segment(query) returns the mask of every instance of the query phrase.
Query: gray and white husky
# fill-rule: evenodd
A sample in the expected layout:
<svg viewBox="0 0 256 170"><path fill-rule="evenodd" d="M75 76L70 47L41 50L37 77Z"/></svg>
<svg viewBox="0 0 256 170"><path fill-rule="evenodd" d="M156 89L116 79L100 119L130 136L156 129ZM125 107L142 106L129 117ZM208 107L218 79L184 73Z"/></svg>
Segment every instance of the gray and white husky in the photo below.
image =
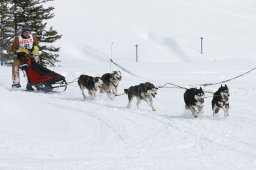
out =
<svg viewBox="0 0 256 170"><path fill-rule="evenodd" d="M84 89L87 89L88 90L88 94L92 97L93 101L96 97L96 92L102 87L103 83L103 82L100 77L94 77L86 75L80 75L79 79L78 80L78 84L82 92L82 94L85 100L86 98L86 97L84 93Z"/></svg>
<svg viewBox="0 0 256 170"><path fill-rule="evenodd" d="M121 72L119 71L113 71L113 73L106 73L101 76L101 80L103 81L103 85L100 91L102 92L106 92L109 98L112 99L113 99L115 95L117 95L118 86L120 81L121 81L122 77Z"/></svg>
<svg viewBox="0 0 256 170"><path fill-rule="evenodd" d="M184 94L184 96L185 108L190 110L191 111L193 116L196 118L200 115L199 114L203 112L204 102L204 92L201 87L199 89L195 88L191 88L186 90Z"/></svg>
<svg viewBox="0 0 256 170"><path fill-rule="evenodd" d="M137 100L137 108L139 108L139 105L142 99L143 100L150 106L151 106L152 110L155 111L155 109L153 105L153 98L156 96L158 88L155 87L152 83L146 82L147 83L142 83L138 85L132 86L127 89L124 89L124 91L128 96L128 106L126 107L130 108L131 104L132 101L135 96Z"/></svg>
<svg viewBox="0 0 256 170"><path fill-rule="evenodd" d="M218 113L220 109L223 109L224 113L224 117L230 116L229 115L229 99L230 93L229 95L229 90L226 84L225 85L225 86L220 85L222 86L215 92L212 100L212 104L213 116Z"/></svg>

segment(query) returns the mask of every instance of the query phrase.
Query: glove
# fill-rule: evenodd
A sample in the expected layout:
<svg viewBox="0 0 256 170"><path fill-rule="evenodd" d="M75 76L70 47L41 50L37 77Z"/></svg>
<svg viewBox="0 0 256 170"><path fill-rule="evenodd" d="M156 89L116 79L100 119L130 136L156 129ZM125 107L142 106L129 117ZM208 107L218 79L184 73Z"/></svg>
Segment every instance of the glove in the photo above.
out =
<svg viewBox="0 0 256 170"><path fill-rule="evenodd" d="M29 53L24 55L26 58L30 58L32 55Z"/></svg>
<svg viewBox="0 0 256 170"><path fill-rule="evenodd" d="M29 58L30 54L27 54L23 52L18 52L17 54L17 58L20 62L21 66L22 65L27 63L27 59Z"/></svg>
<svg viewBox="0 0 256 170"><path fill-rule="evenodd" d="M25 58L23 57L27 54L23 52L18 52L16 53L17 55L17 59L21 61L23 59L21 58Z"/></svg>

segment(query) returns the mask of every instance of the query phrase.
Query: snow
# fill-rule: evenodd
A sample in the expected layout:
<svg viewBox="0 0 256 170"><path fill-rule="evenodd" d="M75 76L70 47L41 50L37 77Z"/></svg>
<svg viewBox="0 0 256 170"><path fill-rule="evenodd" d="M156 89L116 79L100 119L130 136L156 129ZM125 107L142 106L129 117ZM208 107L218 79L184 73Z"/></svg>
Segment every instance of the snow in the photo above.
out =
<svg viewBox="0 0 256 170"><path fill-rule="evenodd" d="M197 119L193 118L191 113L184 108L183 94L185 90L174 88L161 88L154 99L155 113L146 103L142 102L139 110L133 100L131 109L127 109L128 100L125 94L111 100L104 94L98 94L95 102L90 99L84 100L76 82L70 84L66 92L46 94L38 92L25 92L26 79L21 75L22 88L17 90L11 88L11 67L2 66L0 70L0 91L1 95L0 110L0 169L9 170L26 170L31 169L46 170L82 170L86 169L123 170L134 169L138 170L195 169L199 170L232 169L256 169L256 122L254 104L256 97L255 79L256 71L252 72L227 83L230 90L230 117L224 118L223 110L213 118L211 108L211 94L206 94L204 113ZM72 2L56 0L53 4L56 9L56 16L51 22L56 30L60 30L64 37L57 43L62 49L60 58L62 62L56 67L49 68L67 77L67 81L71 82L81 74L99 76L110 71L111 45L113 41L113 60L137 76L130 75L113 64L111 70L120 70L123 76L118 89L119 94L123 93L123 89L142 82L149 81L157 85L162 85L168 82L187 87L199 87L199 84L219 82L239 75L255 67L254 48L256 22L255 17L256 0L228 0L224 1L196 0L141 0L119 1L115 0L103 1L96 0L92 1L73 0ZM139 62L135 63L135 44L139 44ZM200 36L204 37L204 53L200 54ZM216 91L220 85L202 87L207 91Z"/></svg>

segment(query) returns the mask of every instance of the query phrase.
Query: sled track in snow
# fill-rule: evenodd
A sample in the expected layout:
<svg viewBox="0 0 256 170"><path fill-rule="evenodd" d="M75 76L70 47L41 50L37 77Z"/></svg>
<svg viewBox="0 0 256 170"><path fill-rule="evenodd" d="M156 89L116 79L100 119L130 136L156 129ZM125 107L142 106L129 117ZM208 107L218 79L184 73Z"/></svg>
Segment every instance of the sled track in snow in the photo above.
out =
<svg viewBox="0 0 256 170"><path fill-rule="evenodd" d="M72 108L72 111L75 111L83 115L86 115L95 119L104 124L112 131L113 131L114 135L115 133L116 135L121 141L125 142L125 141L121 134L113 127L111 125L107 119L103 117L105 116L104 115L98 112L95 112L95 114L91 114L87 112L84 111L84 110L77 108ZM69 109L70 108L65 105L62 105L58 103L54 103L54 105L55 105ZM99 114L101 115L98 115Z"/></svg>
<svg viewBox="0 0 256 170"><path fill-rule="evenodd" d="M154 130L150 129L146 131L143 135L132 136L131 139L126 139L124 133L121 132L124 130L118 130L112 123L119 124L118 127L122 129L123 125L118 121L112 120L112 122L107 119L109 115L105 115L96 111L89 112L85 112L82 108L72 108L72 110L80 114L89 116L97 120L103 124L111 130L121 141L125 143L130 144L140 143L148 138L152 137L167 128L170 128L178 131L190 137L196 139L200 144L200 141L205 141L210 144L214 144L215 147L230 148L228 149L233 151L240 152L242 151L238 149L237 150L236 145L242 145L247 148L245 152L256 151L256 145L251 144L245 141L238 136L229 134L228 136L223 136L223 140L216 140L212 135L204 134L201 130L197 131L192 129L189 129L187 125L193 123L196 128L194 129L198 129L198 128L195 122L206 122L210 121L215 124L218 124L225 120L225 121L229 121L228 119L224 119L214 118L211 116L205 116L198 119L192 119L194 118L188 119L186 118L182 120L177 118L176 116L171 116L167 117L164 115L159 115L157 111L153 113L150 111L145 111L129 109L124 107L117 107L99 103L90 102L86 104L90 104L97 105L104 109L109 109L111 113L125 113L121 116L128 121L133 122L135 119L129 118L131 114L137 116L144 118L149 119L155 122L158 122L160 124ZM59 102L54 102L54 106L55 105L69 109L69 107L61 104L56 104ZM79 103L78 107L84 107L84 101L79 99ZM232 138L233 144L228 145L225 141L230 138ZM58 100L67 100L62 98L57 97ZM219 120L221 121L216 121L216 119ZM185 123L185 128L183 127ZM183 126L179 126L179 124Z"/></svg>

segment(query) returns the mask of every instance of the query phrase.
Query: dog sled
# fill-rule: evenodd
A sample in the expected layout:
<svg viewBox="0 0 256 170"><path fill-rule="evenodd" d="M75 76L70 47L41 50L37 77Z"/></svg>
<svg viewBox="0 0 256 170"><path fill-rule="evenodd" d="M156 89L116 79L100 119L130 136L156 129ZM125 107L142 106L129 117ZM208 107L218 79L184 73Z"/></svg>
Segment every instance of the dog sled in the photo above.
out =
<svg viewBox="0 0 256 170"><path fill-rule="evenodd" d="M42 65L37 63L33 57L28 57L25 52L24 54L23 52L17 54L21 64L20 69L26 74L27 80L30 85L35 87L38 91L48 92L57 91L65 91L67 87L67 83L64 76L61 75L55 72L48 69Z"/></svg>

